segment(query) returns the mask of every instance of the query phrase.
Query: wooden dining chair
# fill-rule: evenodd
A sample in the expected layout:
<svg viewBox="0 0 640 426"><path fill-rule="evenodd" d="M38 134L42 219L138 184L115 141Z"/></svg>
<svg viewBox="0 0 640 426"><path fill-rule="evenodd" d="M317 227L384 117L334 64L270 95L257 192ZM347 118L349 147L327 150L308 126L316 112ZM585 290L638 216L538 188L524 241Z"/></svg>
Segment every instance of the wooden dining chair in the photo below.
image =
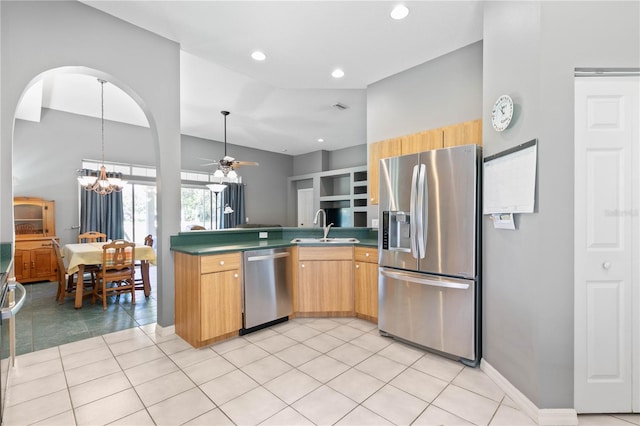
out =
<svg viewBox="0 0 640 426"><path fill-rule="evenodd" d="M106 242L107 238L106 234L95 231L89 231L78 235L78 243ZM94 287L96 283L96 274L100 269L100 265L85 265L85 273L87 276L83 277L84 282L85 281L89 280Z"/></svg>
<svg viewBox="0 0 640 426"><path fill-rule="evenodd" d="M93 290L92 303L95 303L96 299L101 299L103 304L103 310L107 309L106 300L110 293L115 293L117 301L121 293L131 293L131 303L135 305L135 286L134 275L135 243L122 240L116 240L103 246L102 261L101 269L96 275L96 284ZM108 283L114 284L109 288Z"/></svg>
<svg viewBox="0 0 640 426"><path fill-rule="evenodd" d="M95 231L89 231L78 235L78 241L79 243L102 242L106 242L107 238L106 234Z"/></svg>
<svg viewBox="0 0 640 426"><path fill-rule="evenodd" d="M135 290L145 290L144 285L144 278L142 270L144 263L146 268L148 265L148 260L141 260L135 263L135 269L139 272L139 276L135 278ZM145 246L153 247L153 236L150 234L145 237L144 242ZM146 292L144 297L147 297Z"/></svg>
<svg viewBox="0 0 640 426"><path fill-rule="evenodd" d="M59 304L64 303L64 298L75 297L76 292L77 278L73 277L78 274L70 274L62 256L61 247L59 243L56 239L52 239L52 243L54 250L56 261L58 288L56 298ZM93 284L90 282L84 282L83 284L86 290L84 293L86 297L91 296L93 289Z"/></svg>

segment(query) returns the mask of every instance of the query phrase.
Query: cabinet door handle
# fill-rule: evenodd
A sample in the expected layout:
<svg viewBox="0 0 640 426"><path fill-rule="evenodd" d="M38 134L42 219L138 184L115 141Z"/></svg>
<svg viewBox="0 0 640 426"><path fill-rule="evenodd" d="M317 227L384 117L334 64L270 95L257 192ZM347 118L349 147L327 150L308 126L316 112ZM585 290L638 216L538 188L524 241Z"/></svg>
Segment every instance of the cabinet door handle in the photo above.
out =
<svg viewBox="0 0 640 426"><path fill-rule="evenodd" d="M238 279L236 278L238 278L238 274L236 272L234 275L234 278Z"/></svg>
<svg viewBox="0 0 640 426"><path fill-rule="evenodd" d="M224 261L221 261L219 262L222 267L224 265Z"/></svg>
<svg viewBox="0 0 640 426"><path fill-rule="evenodd" d="M34 270L36 266L35 265L35 261L33 261L31 262L31 266Z"/></svg>
<svg viewBox="0 0 640 426"><path fill-rule="evenodd" d="M305 264L301 264L301 268L305 268Z"/></svg>
<svg viewBox="0 0 640 426"><path fill-rule="evenodd" d="M358 265L357 263L355 266L356 269L359 269L360 267L359 263Z"/></svg>
<svg viewBox="0 0 640 426"><path fill-rule="evenodd" d="M365 257L369 257L371 255L368 253L369 252L365 253Z"/></svg>
<svg viewBox="0 0 640 426"><path fill-rule="evenodd" d="M28 262L24 262L23 270L24 268L25 270L28 269Z"/></svg>

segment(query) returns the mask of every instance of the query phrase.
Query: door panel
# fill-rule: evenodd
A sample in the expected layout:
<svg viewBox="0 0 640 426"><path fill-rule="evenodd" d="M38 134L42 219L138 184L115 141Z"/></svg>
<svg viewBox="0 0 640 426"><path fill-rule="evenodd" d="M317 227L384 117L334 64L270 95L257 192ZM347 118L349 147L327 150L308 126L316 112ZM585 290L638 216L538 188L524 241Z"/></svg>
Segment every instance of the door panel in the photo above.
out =
<svg viewBox="0 0 640 426"><path fill-rule="evenodd" d="M575 316L574 351L574 390L575 408L579 413L598 412L628 412L640 410L640 374L636 372L640 366L640 329L638 312L640 308L638 246L640 235L638 224L638 212L640 185L637 169L639 164L639 106L640 78L577 78L575 85L575 118L574 263Z"/></svg>
<svg viewBox="0 0 640 426"><path fill-rule="evenodd" d="M384 159L380 161L379 176L379 208L380 220L385 223L385 212L390 212L387 214L388 220L389 248L379 250L380 265L412 270L417 270L418 262L411 253L412 223L413 219L411 208L411 191L414 168L418 165L419 156L415 154Z"/></svg>
<svg viewBox="0 0 640 426"><path fill-rule="evenodd" d="M420 163L426 164L426 195L427 203L422 220L427 230L425 258L419 260L419 271L470 278L476 277L476 238L478 209L476 205L477 197L477 149L475 144L461 147L424 152L420 154Z"/></svg>

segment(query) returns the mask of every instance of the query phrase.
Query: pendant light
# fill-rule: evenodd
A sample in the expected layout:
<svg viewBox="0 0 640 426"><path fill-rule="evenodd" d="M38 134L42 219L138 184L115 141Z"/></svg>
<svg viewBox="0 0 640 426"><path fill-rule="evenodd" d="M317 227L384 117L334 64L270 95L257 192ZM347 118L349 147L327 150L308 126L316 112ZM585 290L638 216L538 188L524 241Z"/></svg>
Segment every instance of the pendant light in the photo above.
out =
<svg viewBox="0 0 640 426"><path fill-rule="evenodd" d="M107 173L104 161L104 88L105 80L97 79L101 86L101 142L102 164L99 170L95 172L84 170L81 171L81 176L78 176L78 181L85 190L95 192L100 195L106 195L115 192L121 191L127 182L118 177L120 173Z"/></svg>

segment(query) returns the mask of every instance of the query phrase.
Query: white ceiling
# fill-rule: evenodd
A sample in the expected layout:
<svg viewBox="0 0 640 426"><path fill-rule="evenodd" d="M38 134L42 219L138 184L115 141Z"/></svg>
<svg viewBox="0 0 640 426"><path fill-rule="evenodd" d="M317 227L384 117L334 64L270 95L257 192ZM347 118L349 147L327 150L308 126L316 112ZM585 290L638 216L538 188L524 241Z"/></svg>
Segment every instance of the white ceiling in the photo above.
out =
<svg viewBox="0 0 640 426"><path fill-rule="evenodd" d="M231 111L227 124L228 143L296 155L323 149L332 150L366 143L366 86L474 42L482 38L482 1L422 1L404 2L410 9L409 17L401 21L391 20L389 13L397 1L101 1L82 1L95 8L179 43L181 47L181 129L183 134L221 141L224 137L221 110ZM34 115L27 101L50 108L99 117L99 85L93 77L67 75L49 77L25 99L20 114ZM133 101L112 85L105 85L105 118L145 126L146 120ZM255 62L249 55L255 50L261 50L268 56L264 62ZM341 80L330 76L336 67L344 69L345 75ZM333 107L337 102L349 106L345 111Z"/></svg>

